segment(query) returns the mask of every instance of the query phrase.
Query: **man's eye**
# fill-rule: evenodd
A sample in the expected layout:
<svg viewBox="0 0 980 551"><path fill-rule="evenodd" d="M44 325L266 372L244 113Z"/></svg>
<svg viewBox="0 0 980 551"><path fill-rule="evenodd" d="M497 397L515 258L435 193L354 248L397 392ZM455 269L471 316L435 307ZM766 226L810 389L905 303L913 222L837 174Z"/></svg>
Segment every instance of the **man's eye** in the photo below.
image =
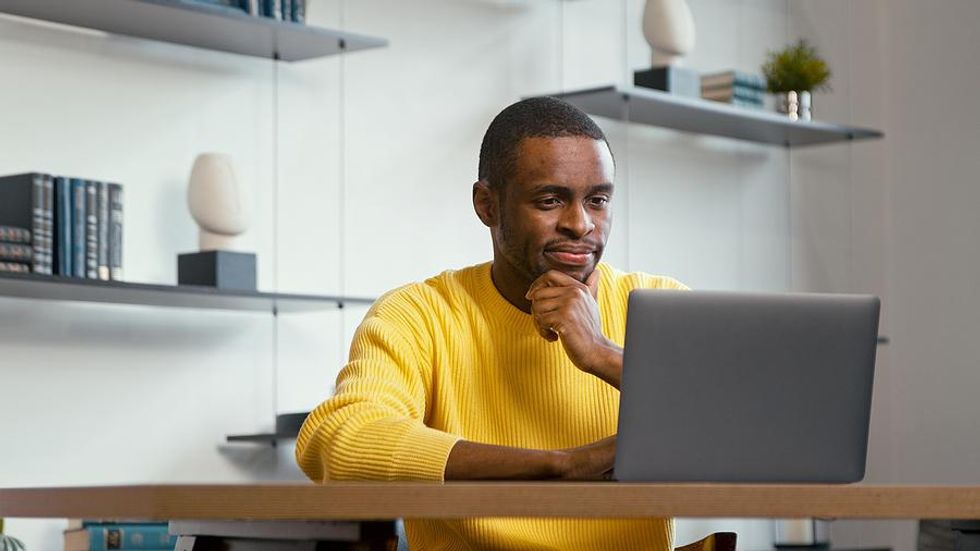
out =
<svg viewBox="0 0 980 551"><path fill-rule="evenodd" d="M589 203L593 206L598 207L603 207L607 205L609 201L609 198L604 196L596 196L589 199Z"/></svg>
<svg viewBox="0 0 980 551"><path fill-rule="evenodd" d="M538 200L537 203L540 207L549 208L561 205L560 204L560 200L553 197L543 198Z"/></svg>

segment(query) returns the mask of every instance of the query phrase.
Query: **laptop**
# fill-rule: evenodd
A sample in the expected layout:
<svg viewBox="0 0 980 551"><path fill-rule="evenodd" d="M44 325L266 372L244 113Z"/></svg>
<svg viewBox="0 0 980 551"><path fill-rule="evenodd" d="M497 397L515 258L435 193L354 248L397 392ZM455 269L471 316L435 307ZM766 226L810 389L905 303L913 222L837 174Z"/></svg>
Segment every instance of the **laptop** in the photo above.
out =
<svg viewBox="0 0 980 551"><path fill-rule="evenodd" d="M865 469L880 302L877 297L864 295L739 293L690 291L634 290L629 297L614 478L621 481L714 482L850 483L863 479Z"/></svg>

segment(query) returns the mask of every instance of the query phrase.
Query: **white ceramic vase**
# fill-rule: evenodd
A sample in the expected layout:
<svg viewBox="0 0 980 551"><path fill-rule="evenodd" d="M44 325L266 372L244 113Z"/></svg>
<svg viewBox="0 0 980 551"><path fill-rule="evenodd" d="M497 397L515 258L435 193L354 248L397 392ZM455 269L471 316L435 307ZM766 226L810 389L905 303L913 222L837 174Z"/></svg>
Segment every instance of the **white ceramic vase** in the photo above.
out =
<svg viewBox="0 0 980 551"><path fill-rule="evenodd" d="M688 53L695 47L695 28L692 14L685 0L647 0L643 11L643 35L652 48L652 67L660 67L674 65L680 65L682 56Z"/></svg>
<svg viewBox="0 0 980 551"><path fill-rule="evenodd" d="M221 153L204 153L197 156L194 162L189 179L187 193L188 206L192 216L199 227L199 247L200 251L225 250L233 250L237 248L236 237L246 231L251 221L251 202L246 189L241 184L236 175L231 157Z"/></svg>

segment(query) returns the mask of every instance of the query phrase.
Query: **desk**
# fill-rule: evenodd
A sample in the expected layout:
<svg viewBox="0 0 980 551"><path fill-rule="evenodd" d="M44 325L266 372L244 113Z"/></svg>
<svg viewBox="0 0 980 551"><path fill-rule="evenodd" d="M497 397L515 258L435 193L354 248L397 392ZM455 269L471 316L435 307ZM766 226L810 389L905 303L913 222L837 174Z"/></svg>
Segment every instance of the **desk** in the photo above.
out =
<svg viewBox="0 0 980 551"><path fill-rule="evenodd" d="M980 486L646 484L601 482L587 483L530 482L360 483L301 484L207 485L161 485L97 487L0 489L0 516L42 518L236 519L243 520L388 520L398 518L541 517L599 518L676 517L804 517L866 519L980 519ZM975 551L980 551L980 543L969 532L963 541L976 543Z"/></svg>

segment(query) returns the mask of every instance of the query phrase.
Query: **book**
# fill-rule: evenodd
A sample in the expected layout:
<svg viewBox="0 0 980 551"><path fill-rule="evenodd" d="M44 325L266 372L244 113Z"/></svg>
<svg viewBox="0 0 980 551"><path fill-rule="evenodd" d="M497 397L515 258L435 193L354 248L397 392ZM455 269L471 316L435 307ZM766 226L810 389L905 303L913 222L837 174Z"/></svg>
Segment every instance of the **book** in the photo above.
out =
<svg viewBox="0 0 980 551"><path fill-rule="evenodd" d="M153 523L146 524L93 524L64 532L65 551L107 551L116 549L124 550L173 549L176 544L176 536L170 536L167 524Z"/></svg>
<svg viewBox="0 0 980 551"><path fill-rule="evenodd" d="M288 22L292 21L292 17L293 7L294 0L280 0L282 4L281 11L281 19Z"/></svg>
<svg viewBox="0 0 980 551"><path fill-rule="evenodd" d="M223 520L176 520L169 523L169 532L174 535L208 536L232 538L334 541L359 541L362 536L362 528L367 532L385 529L389 523L379 523L344 521L252 521L246 522Z"/></svg>
<svg viewBox="0 0 980 551"><path fill-rule="evenodd" d="M70 179L62 177L54 177L55 210L54 215L54 231L55 235L53 253L54 251L54 274L68 276L72 275L71 264L72 255L71 248L71 233L72 229L71 210L71 194Z"/></svg>
<svg viewBox="0 0 980 551"><path fill-rule="evenodd" d="M307 0L293 0L293 4L292 21L299 23L305 23L306 19L306 6Z"/></svg>
<svg viewBox="0 0 980 551"><path fill-rule="evenodd" d="M72 259L71 264L73 277L86 278L86 207L86 184L83 179L71 178L71 218L72 222L71 245Z"/></svg>
<svg viewBox="0 0 980 551"><path fill-rule="evenodd" d="M45 239L45 174L33 172L0 177L0 225L29 230L33 249L32 270L37 273L47 273L45 259L50 253L50 241Z"/></svg>
<svg viewBox="0 0 980 551"><path fill-rule="evenodd" d="M261 11L259 5L260 0L240 0L239 6L247 13L254 16L261 16Z"/></svg>
<svg viewBox="0 0 980 551"><path fill-rule="evenodd" d="M747 101L756 101L760 103L764 102L765 95L762 91L738 86L726 87L702 89L702 97L708 99L726 101L733 98L736 98Z"/></svg>
<svg viewBox="0 0 980 551"><path fill-rule="evenodd" d="M4 243L0 242L0 261L15 262L19 263L30 264L33 259L33 249L32 245L22 244Z"/></svg>
<svg viewBox="0 0 980 551"><path fill-rule="evenodd" d="M109 241L109 191L107 182L97 182L97 215L96 219L97 223L97 277L101 280L109 280L109 255L108 251Z"/></svg>
<svg viewBox="0 0 980 551"><path fill-rule="evenodd" d="M100 525L168 525L163 521L158 521L146 519L141 520L133 519L111 519L107 518L101 519L92 519L71 518L66 519L67 523L66 531L76 530L84 527Z"/></svg>
<svg viewBox="0 0 980 551"><path fill-rule="evenodd" d="M54 202L55 197L53 180L52 176L44 173L42 182L43 186L42 229L43 229L42 248L43 260L41 265L43 270L39 272L48 275L53 274L54 244Z"/></svg>
<svg viewBox="0 0 980 551"><path fill-rule="evenodd" d="M733 70L723 71L723 72L701 75L701 85L702 89L707 88L737 85L762 91L766 91L766 83L764 78L758 75L751 74Z"/></svg>
<svg viewBox="0 0 980 551"><path fill-rule="evenodd" d="M85 180L85 187L86 192L85 203L85 277L91 279L98 279L98 225L97 221L98 207L97 201L98 195L96 182Z"/></svg>
<svg viewBox="0 0 980 551"><path fill-rule="evenodd" d="M0 242L15 243L20 243L31 244L31 234L29 229L10 226L0 226Z"/></svg>
<svg viewBox="0 0 980 551"><path fill-rule="evenodd" d="M11 273L29 273L31 270L31 265L23 263L11 262L0 262L0 272Z"/></svg>
<svg viewBox="0 0 980 551"><path fill-rule="evenodd" d="M277 19L282 19L282 0L261 0L261 16Z"/></svg>
<svg viewBox="0 0 980 551"><path fill-rule="evenodd" d="M121 184L111 183L108 186L108 260L109 280L122 281L123 211L123 190Z"/></svg>

